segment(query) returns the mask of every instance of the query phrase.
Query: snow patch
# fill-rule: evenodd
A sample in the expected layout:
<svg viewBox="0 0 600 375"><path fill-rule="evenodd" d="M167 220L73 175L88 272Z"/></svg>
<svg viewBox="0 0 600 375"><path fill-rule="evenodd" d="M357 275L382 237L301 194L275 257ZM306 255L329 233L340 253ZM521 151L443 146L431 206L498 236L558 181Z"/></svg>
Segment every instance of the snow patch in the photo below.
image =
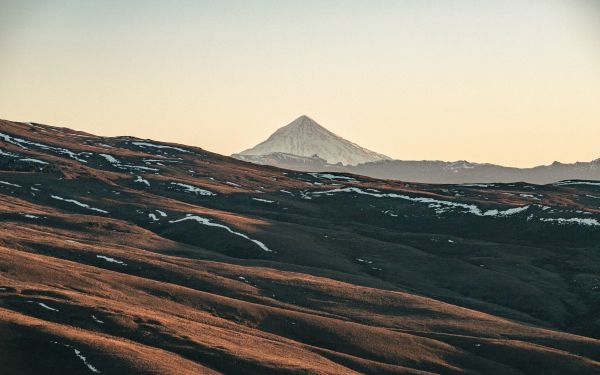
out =
<svg viewBox="0 0 600 375"><path fill-rule="evenodd" d="M100 371L94 366L89 363L84 355L82 355L81 351L67 344L61 343L55 341L51 341L53 344L62 345L68 348L73 350L76 356L85 364L88 369L94 373L100 373Z"/></svg>
<svg viewBox="0 0 600 375"><path fill-rule="evenodd" d="M119 165L121 164L119 160L112 156L113 155L105 154L101 153L100 156L106 159L109 163Z"/></svg>
<svg viewBox="0 0 600 375"><path fill-rule="evenodd" d="M11 153L7 151L5 151L1 149L0 150L0 156L4 156L15 157L19 156L17 154Z"/></svg>
<svg viewBox="0 0 600 375"><path fill-rule="evenodd" d="M142 183L146 185L146 186L150 186L150 182L149 181L145 179L138 175L134 181L136 183Z"/></svg>
<svg viewBox="0 0 600 375"><path fill-rule="evenodd" d="M468 183L466 184L460 184L460 186L467 187L481 187L485 188L490 187L494 187L494 184L482 184L472 183Z"/></svg>
<svg viewBox="0 0 600 375"><path fill-rule="evenodd" d="M193 215L189 215L185 217L177 220L172 220L168 223L177 223L189 220L195 221L203 225L225 229L227 231L232 234L239 236L252 242L258 246L263 250L267 252L273 252L265 244L244 234L233 230L227 226L221 224L213 223L207 218L202 217Z"/></svg>
<svg viewBox="0 0 600 375"><path fill-rule="evenodd" d="M379 198L388 198L401 199L414 202L428 204L428 207L435 209L436 213L443 213L449 210L458 209L462 210L462 212L472 214L478 216L510 216L526 210L530 207L529 206L519 207L508 209L504 211L494 210L489 210L484 213L479 207L475 205L441 200L427 197L411 197L406 195L393 193L378 193L366 191L356 187L347 187L329 190L312 192L313 197L324 194L329 195L337 193L353 193L371 196Z"/></svg>
<svg viewBox="0 0 600 375"><path fill-rule="evenodd" d="M580 181L561 181L554 184L556 186L576 185L585 185L596 186L600 186L600 182Z"/></svg>
<svg viewBox="0 0 600 375"><path fill-rule="evenodd" d="M17 161L24 162L29 162L46 165L50 163L38 159L30 158L22 158L24 159L20 159Z"/></svg>
<svg viewBox="0 0 600 375"><path fill-rule="evenodd" d="M109 212L104 210L92 207L87 204L78 201L73 199L66 199L59 196L53 195L51 195L51 198L62 201L75 204L83 208L102 213L104 213L108 214Z"/></svg>
<svg viewBox="0 0 600 375"><path fill-rule="evenodd" d="M11 183L4 181L0 181L0 185L1 184L9 186L21 188L22 186L17 184Z"/></svg>
<svg viewBox="0 0 600 375"><path fill-rule="evenodd" d="M575 224L587 226L600 226L600 222L598 220L589 218L540 218L540 221L556 223L560 225L564 225Z"/></svg>
<svg viewBox="0 0 600 375"><path fill-rule="evenodd" d="M37 304L43 308L52 311L57 312L61 311L59 309L53 308L47 305L46 304L41 302L37 302ZM36 303L36 302L29 300L28 299L27 303Z"/></svg>
<svg viewBox="0 0 600 375"><path fill-rule="evenodd" d="M164 165L162 164L159 163L182 163L182 161L181 160L177 160L159 159L143 159L143 162L148 163L156 163L160 165Z"/></svg>
<svg viewBox="0 0 600 375"><path fill-rule="evenodd" d="M347 187L345 188L340 188L324 191L313 192L312 195L330 194L339 193L354 193L376 197L381 198L390 198L401 199L421 203L429 204L429 208L435 208L437 213L441 213L447 211L448 209L459 208L465 210L469 213L479 216L482 216L482 212L477 206L473 205L440 200L432 198L422 197L412 197L405 195L393 193L376 193L365 191L356 187Z"/></svg>
<svg viewBox="0 0 600 375"><path fill-rule="evenodd" d="M123 164L117 159L111 155L107 154L98 154L104 158L115 167L121 169L129 169L147 171L151 171L155 172L160 170L159 169L129 164Z"/></svg>
<svg viewBox="0 0 600 375"><path fill-rule="evenodd" d="M385 215L387 215L393 217L397 217L399 216L390 210L386 210L381 212Z"/></svg>
<svg viewBox="0 0 600 375"><path fill-rule="evenodd" d="M264 199L258 198L254 198L253 196L252 200L253 200L266 203L275 203L275 201L271 200Z"/></svg>
<svg viewBox="0 0 600 375"><path fill-rule="evenodd" d="M177 147L163 145L159 145L145 142L130 142L134 145L143 148L149 148L166 149L170 149L186 153L190 153L190 151Z"/></svg>
<svg viewBox="0 0 600 375"><path fill-rule="evenodd" d="M350 177L346 176L335 175L327 173L307 173L315 178L316 178L332 180L342 180L355 181L355 178Z"/></svg>
<svg viewBox="0 0 600 375"><path fill-rule="evenodd" d="M16 137L14 137L4 133L0 133L0 139L2 139L6 142L15 145L24 149L28 149L27 145L28 146L32 146L46 150L55 152L59 154L66 155L71 158L78 161L84 163L88 162L79 158L83 155L89 155L91 154L86 152L76 153L67 149L48 145L31 141Z"/></svg>
<svg viewBox="0 0 600 375"><path fill-rule="evenodd" d="M96 255L97 258L102 259L108 262L112 263L116 263L121 265L126 266L127 264L123 262L113 258L102 255Z"/></svg>
<svg viewBox="0 0 600 375"><path fill-rule="evenodd" d="M342 138L326 129L307 116L301 116L286 126L279 129L265 141L250 149L240 152L237 156L264 156L275 153L283 153L303 157L301 159L317 157L331 164L340 162L345 165L355 165L368 162L390 159L387 156L373 152L358 145Z"/></svg>
<svg viewBox="0 0 600 375"><path fill-rule="evenodd" d="M185 189L185 192L189 193L193 193L197 195L209 196L213 196L217 194L210 191L203 189L190 185L181 183L171 182L171 185L173 185L181 187Z"/></svg>
<svg viewBox="0 0 600 375"><path fill-rule="evenodd" d="M517 214L524 211L528 210L530 206L525 206L508 209L503 211L500 211L496 209L486 211L483 215L484 216L509 216Z"/></svg>

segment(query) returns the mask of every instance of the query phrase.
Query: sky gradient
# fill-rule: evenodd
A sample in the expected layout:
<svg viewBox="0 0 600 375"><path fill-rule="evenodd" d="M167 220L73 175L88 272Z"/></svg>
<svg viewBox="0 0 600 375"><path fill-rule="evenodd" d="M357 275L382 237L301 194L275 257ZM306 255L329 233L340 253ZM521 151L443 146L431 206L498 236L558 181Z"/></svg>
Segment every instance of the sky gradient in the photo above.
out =
<svg viewBox="0 0 600 375"><path fill-rule="evenodd" d="M101 135L132 135L199 146L226 155L251 147L301 114L306 114L335 133L372 150L404 160L466 160L524 167L560 161L569 162L600 159L600 4L594 0L470 1L434 0L362 1L105 1L7 0L0 2L0 118L64 126Z"/></svg>

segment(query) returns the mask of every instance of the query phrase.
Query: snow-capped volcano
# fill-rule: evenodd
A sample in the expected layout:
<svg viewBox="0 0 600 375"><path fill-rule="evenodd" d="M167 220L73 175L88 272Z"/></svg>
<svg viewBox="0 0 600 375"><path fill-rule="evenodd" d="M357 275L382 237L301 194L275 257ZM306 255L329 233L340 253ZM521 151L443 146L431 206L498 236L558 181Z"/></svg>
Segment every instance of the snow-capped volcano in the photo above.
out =
<svg viewBox="0 0 600 375"><path fill-rule="evenodd" d="M364 163L391 159L386 156L366 149L331 132L307 116L302 115L291 123L275 131L268 139L254 147L241 152L233 156L241 158L252 156L263 156L275 153L283 153L305 157L317 156L331 164L341 163L345 165L356 165Z"/></svg>

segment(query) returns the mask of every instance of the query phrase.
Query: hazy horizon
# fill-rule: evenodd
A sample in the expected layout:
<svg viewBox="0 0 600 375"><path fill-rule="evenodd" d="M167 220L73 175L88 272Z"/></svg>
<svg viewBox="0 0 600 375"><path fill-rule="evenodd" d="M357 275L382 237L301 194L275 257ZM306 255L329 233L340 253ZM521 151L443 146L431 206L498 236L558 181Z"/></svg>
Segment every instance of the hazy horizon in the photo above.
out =
<svg viewBox="0 0 600 375"><path fill-rule="evenodd" d="M589 161L600 157L600 5L593 1L540 1L523 2L465 1L460 4L436 1L362 2L353 1L297 2L180 1L169 6L157 1L82 3L25 0L4 2L0 7L0 117L8 120L41 122L109 136L128 135L193 145L227 155L252 147L300 115L307 115L333 132L368 149L402 160L465 160L523 167L562 162Z"/></svg>

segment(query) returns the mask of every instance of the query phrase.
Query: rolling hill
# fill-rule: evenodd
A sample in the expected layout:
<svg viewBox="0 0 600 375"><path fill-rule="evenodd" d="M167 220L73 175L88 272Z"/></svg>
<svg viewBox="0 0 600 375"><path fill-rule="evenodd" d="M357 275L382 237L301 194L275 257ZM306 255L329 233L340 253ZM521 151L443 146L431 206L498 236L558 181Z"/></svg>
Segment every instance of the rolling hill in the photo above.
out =
<svg viewBox="0 0 600 375"><path fill-rule="evenodd" d="M40 124L0 121L0 366L4 372L18 374L192 374L205 373L424 374L428 373L591 374L600 372L600 181L571 180L545 185L527 183L436 185L387 180L335 172L300 172L245 162L193 147L130 137L104 137Z"/></svg>

